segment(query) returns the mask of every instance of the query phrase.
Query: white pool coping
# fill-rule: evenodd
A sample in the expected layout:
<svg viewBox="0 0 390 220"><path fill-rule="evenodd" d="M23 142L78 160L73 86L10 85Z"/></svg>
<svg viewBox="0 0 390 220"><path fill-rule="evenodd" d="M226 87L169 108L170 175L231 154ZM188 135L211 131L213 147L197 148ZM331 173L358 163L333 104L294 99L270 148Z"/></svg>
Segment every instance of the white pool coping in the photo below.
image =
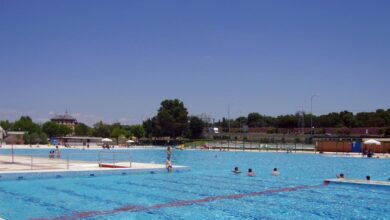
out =
<svg viewBox="0 0 390 220"><path fill-rule="evenodd" d="M55 178L75 176L90 176L113 175L121 175L139 173L148 173L167 172L165 164L147 163L132 162L128 161L127 162L105 163L103 164L110 166L116 165L120 167L100 167L97 161L93 162L89 161L81 161L58 159L53 159L36 157L32 158L28 156L15 155L12 161L9 155L0 155L0 180L14 180L46 178ZM173 167L173 171L182 171L191 169L189 167L174 165Z"/></svg>
<svg viewBox="0 0 390 220"><path fill-rule="evenodd" d="M108 175L121 175L149 173L158 173L167 172L166 168L160 168L156 167L148 168L103 168L97 167L93 169L77 170L66 170L62 169L54 170L42 170L22 171L24 170L18 171L12 171L0 172L0 180L17 180L40 179L54 178L71 177L92 177ZM173 172L186 171L190 170L190 168L185 166L173 166Z"/></svg>
<svg viewBox="0 0 390 220"><path fill-rule="evenodd" d="M362 185L379 186L385 186L390 187L390 182L382 181L367 180L357 179L327 179L323 182L328 183L346 184Z"/></svg>

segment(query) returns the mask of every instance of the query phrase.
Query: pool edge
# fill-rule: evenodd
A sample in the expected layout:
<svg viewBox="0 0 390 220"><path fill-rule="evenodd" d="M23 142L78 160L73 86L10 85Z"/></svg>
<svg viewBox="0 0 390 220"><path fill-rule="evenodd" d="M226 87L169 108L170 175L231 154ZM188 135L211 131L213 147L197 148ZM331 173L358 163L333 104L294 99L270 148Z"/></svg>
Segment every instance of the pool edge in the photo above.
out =
<svg viewBox="0 0 390 220"><path fill-rule="evenodd" d="M165 168L146 168L142 169L122 168L109 168L105 169L101 169L81 170L83 171L77 170L58 170L48 171L48 170L32 172L30 171L20 172L4 173L0 173L0 181L5 180L19 180L42 179L58 178L67 177L90 177L110 175L120 175L135 174L158 173L162 173L167 172ZM192 169L186 166L175 166L173 172L188 171ZM0 220L3 220L0 216Z"/></svg>

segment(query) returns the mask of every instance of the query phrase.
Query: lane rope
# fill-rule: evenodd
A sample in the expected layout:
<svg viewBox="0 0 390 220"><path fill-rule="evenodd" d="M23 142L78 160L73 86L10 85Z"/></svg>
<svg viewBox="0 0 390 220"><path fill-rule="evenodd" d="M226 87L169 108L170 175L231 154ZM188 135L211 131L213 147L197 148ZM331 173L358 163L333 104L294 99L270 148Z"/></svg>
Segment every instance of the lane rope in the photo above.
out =
<svg viewBox="0 0 390 220"><path fill-rule="evenodd" d="M111 215L124 212L141 212L157 210L165 208L177 207L190 206L196 204L203 203L207 203L215 201L224 200L234 200L243 198L248 197L252 197L273 194L283 192L291 192L300 190L305 189L311 189L323 187L328 185L330 183L324 182L323 184L310 186L305 185L292 187L287 187L256 192L239 194L224 195L207 197L201 199L187 200L183 200L165 203L148 206L128 205L117 208L111 210L101 211L91 211L75 212L70 215L66 215L58 217L50 218L33 218L30 220L73 220L85 218L89 218L98 216Z"/></svg>

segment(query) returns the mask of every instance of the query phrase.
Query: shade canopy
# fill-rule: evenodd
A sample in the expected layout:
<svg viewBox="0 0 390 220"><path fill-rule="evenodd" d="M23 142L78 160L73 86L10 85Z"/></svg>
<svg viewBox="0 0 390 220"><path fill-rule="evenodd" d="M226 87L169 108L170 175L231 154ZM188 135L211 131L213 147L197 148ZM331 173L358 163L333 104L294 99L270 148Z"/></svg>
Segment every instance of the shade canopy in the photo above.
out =
<svg viewBox="0 0 390 220"><path fill-rule="evenodd" d="M128 140L127 143L134 143L136 141L131 140Z"/></svg>
<svg viewBox="0 0 390 220"><path fill-rule="evenodd" d="M374 139L369 139L367 140L362 143L369 145L379 145L382 143Z"/></svg>
<svg viewBox="0 0 390 220"><path fill-rule="evenodd" d="M103 137L102 142L112 142L112 140L108 138L104 138Z"/></svg>

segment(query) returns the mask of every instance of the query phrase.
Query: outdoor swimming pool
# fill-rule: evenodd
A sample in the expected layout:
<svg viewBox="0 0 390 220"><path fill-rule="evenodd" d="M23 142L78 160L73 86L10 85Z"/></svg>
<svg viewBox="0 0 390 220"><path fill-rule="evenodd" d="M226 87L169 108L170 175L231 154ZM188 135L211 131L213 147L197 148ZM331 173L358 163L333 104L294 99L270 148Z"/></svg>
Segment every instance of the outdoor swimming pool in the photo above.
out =
<svg viewBox="0 0 390 220"><path fill-rule="evenodd" d="M386 180L390 175L390 160L324 157L320 155L234 152L194 151L182 151L174 150L172 157L173 164L190 166L193 170L170 174L166 173L87 177L9 181L0 181L0 217L7 219L390 219L390 190L384 187L355 186L351 185L323 185L323 179L334 177L336 173L343 172L347 178L363 178L370 174L374 180ZM132 159L137 162L146 162L165 163L165 150L131 150ZM96 160L90 153L98 151L64 150L63 155L70 153L82 153L73 159ZM238 176L231 172L234 166L239 166L242 171L252 168L257 175L254 177L247 177L244 172ZM45 153L49 150L17 150L17 154ZM271 171L276 166L280 171L282 176L271 176ZM0 154L11 153L7 150L0 150Z"/></svg>

